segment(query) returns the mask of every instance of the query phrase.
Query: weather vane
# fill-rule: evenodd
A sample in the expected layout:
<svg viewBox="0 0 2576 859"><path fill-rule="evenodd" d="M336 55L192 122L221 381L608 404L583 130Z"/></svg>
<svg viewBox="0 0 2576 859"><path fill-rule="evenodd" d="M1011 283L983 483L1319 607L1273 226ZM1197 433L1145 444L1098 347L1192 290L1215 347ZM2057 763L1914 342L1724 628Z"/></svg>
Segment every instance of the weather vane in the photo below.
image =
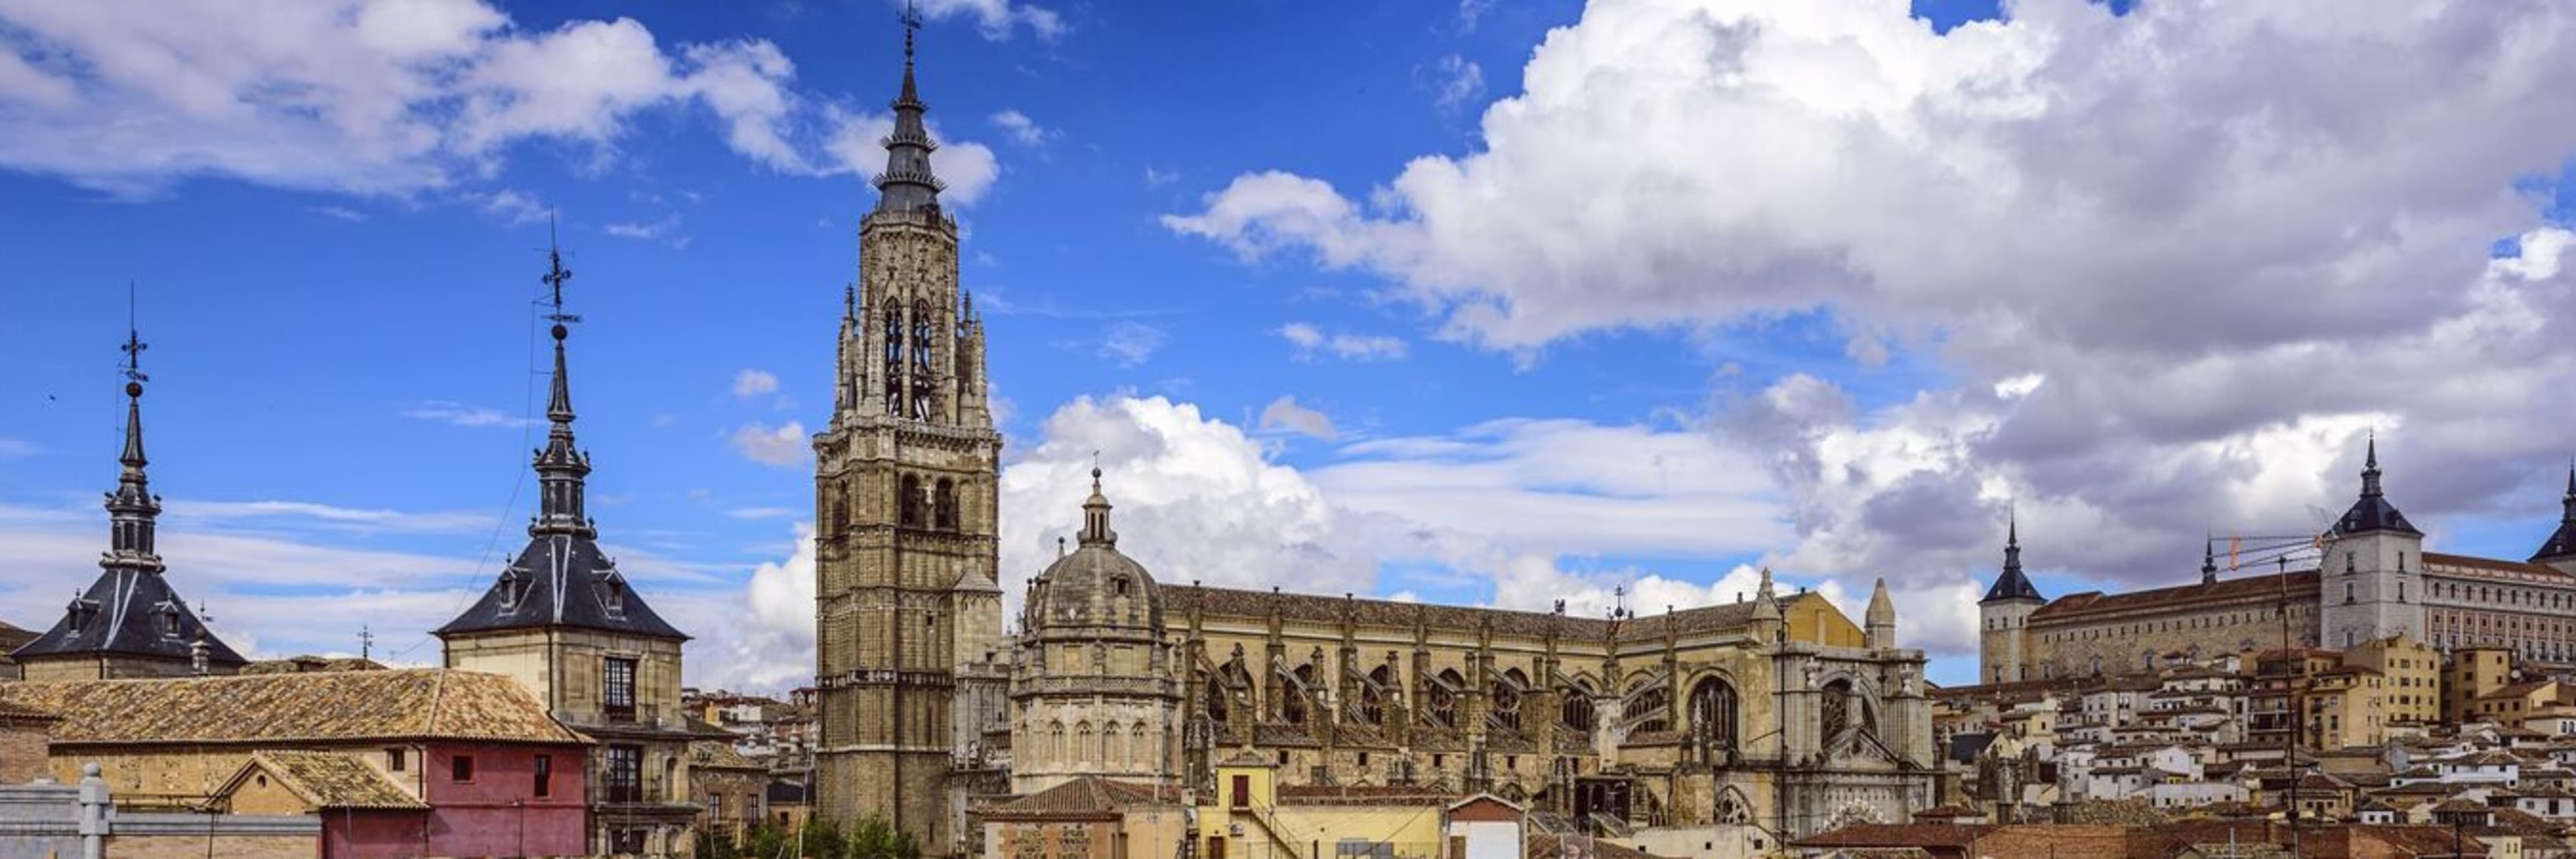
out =
<svg viewBox="0 0 2576 859"><path fill-rule="evenodd" d="M549 250L550 270L540 279L550 287L553 312L547 318L557 324L557 338L564 336L560 333L562 324L580 322L580 316L563 313L563 285L572 278L574 272L563 266L559 245L555 239L555 229L554 216L549 213Z"/></svg>
<svg viewBox="0 0 2576 859"><path fill-rule="evenodd" d="M139 359L141 354L148 349L148 345L139 339L139 332L137 322L135 285L129 281L129 339L119 348L127 356L120 374L131 384L137 384L149 380L147 376L139 370Z"/></svg>

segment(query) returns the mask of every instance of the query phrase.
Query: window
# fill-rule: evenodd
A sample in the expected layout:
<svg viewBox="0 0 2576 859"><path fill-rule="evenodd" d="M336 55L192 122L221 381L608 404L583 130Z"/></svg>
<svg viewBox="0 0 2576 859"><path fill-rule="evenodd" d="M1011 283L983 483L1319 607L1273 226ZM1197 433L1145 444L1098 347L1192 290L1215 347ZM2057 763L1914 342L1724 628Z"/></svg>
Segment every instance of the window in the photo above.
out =
<svg viewBox="0 0 2576 859"><path fill-rule="evenodd" d="M406 768L406 754L405 749L398 747L389 747L385 750L388 772L403 772Z"/></svg>
<svg viewBox="0 0 2576 859"><path fill-rule="evenodd" d="M635 716L635 685L636 659L612 657L604 660L603 677L603 709L610 718L625 720Z"/></svg>
<svg viewBox="0 0 2576 859"><path fill-rule="evenodd" d="M474 758L469 755L455 755L451 757L452 780L459 783L467 783L473 781L475 764Z"/></svg>
<svg viewBox="0 0 2576 859"><path fill-rule="evenodd" d="M608 746L605 752L606 797L609 802L629 803L641 801L641 762L642 756L640 747L628 745Z"/></svg>
<svg viewBox="0 0 2576 859"><path fill-rule="evenodd" d="M1250 776L1237 774L1232 777L1231 806L1235 808L1250 808Z"/></svg>
<svg viewBox="0 0 2576 859"><path fill-rule="evenodd" d="M551 793L551 759L549 755L540 754L534 757L533 766L533 795L540 798L549 797Z"/></svg>

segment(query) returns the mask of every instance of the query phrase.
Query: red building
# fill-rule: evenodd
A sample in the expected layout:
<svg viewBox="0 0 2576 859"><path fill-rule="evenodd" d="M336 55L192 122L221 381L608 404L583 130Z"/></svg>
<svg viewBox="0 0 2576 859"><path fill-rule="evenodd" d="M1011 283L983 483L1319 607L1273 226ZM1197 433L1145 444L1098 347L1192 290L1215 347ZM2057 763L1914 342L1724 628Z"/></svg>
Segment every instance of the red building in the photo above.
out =
<svg viewBox="0 0 2576 859"><path fill-rule="evenodd" d="M47 762L57 780L77 781L82 764L97 762L120 810L215 808L238 814L314 814L324 824L315 855L327 858L586 855L586 768L590 741L557 723L531 693L505 676L446 670L388 670L175 679L0 684L0 703L33 707L56 715Z"/></svg>

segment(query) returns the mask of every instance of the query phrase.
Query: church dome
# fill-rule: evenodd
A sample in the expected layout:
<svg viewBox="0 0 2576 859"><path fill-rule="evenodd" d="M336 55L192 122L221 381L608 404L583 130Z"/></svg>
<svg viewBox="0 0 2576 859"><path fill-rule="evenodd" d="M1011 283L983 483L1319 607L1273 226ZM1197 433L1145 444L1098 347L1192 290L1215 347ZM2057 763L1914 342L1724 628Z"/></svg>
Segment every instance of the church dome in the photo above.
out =
<svg viewBox="0 0 2576 859"><path fill-rule="evenodd" d="M1084 504L1085 520L1077 548L1057 559L1031 583L1024 610L1023 628L1035 634L1071 628L1125 627L1152 630L1162 625L1161 601L1152 577L1142 565L1115 549L1116 535L1109 525L1110 506L1099 488L1100 470L1093 469L1094 491Z"/></svg>

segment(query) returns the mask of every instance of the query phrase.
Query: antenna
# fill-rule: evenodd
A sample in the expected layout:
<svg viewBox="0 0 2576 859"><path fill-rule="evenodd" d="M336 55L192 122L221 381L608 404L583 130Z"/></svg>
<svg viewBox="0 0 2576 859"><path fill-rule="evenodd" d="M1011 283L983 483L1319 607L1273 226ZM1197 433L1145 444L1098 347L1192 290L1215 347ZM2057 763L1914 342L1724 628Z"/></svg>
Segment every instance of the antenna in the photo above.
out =
<svg viewBox="0 0 2576 859"><path fill-rule="evenodd" d="M581 321L580 316L563 313L563 285L573 277L573 271L563 266L561 251L556 239L555 216L549 212L549 270L540 280L550 287L553 312L545 317L559 326L568 323L577 323Z"/></svg>
<svg viewBox="0 0 2576 859"><path fill-rule="evenodd" d="M371 655L371 650L374 638L368 626L363 623L359 637L361 644L361 661L368 660Z"/></svg>
<svg viewBox="0 0 2576 859"><path fill-rule="evenodd" d="M197 607L198 619L204 627L211 629L215 624L215 618L207 604L202 599Z"/></svg>

